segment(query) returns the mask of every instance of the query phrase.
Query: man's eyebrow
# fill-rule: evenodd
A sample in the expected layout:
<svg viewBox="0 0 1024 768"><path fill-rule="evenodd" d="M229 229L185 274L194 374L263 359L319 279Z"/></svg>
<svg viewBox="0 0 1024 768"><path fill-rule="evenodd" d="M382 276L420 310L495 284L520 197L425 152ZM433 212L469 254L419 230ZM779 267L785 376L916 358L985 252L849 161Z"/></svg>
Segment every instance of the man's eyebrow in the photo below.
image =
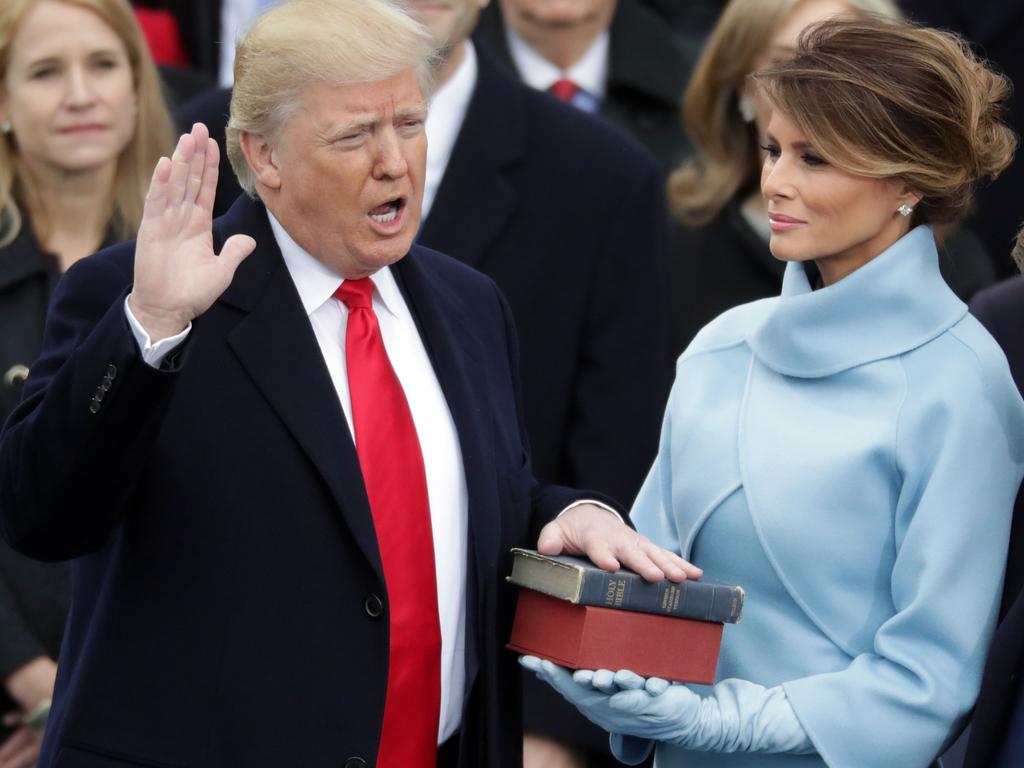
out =
<svg viewBox="0 0 1024 768"><path fill-rule="evenodd" d="M425 118L428 112L427 104L421 103L420 104L412 105L400 108L395 111L395 119L403 119L412 117L417 118Z"/></svg>
<svg viewBox="0 0 1024 768"><path fill-rule="evenodd" d="M351 133L357 133L372 128L379 123L379 118L374 115L367 115L362 117L357 117L354 119L341 124L331 126L320 132L323 139L327 141L335 140Z"/></svg>

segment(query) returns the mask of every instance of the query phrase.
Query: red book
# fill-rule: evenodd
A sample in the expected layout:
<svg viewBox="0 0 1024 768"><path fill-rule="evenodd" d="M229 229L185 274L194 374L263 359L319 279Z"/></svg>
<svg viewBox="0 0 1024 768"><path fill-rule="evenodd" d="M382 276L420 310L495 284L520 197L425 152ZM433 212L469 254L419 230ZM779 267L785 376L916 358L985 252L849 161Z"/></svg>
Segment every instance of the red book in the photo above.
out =
<svg viewBox="0 0 1024 768"><path fill-rule="evenodd" d="M631 611L575 604L528 589L520 589L511 638L507 647L517 652L543 658L572 669L628 669L645 677L656 676L667 680L709 685L714 682L724 624Z"/></svg>

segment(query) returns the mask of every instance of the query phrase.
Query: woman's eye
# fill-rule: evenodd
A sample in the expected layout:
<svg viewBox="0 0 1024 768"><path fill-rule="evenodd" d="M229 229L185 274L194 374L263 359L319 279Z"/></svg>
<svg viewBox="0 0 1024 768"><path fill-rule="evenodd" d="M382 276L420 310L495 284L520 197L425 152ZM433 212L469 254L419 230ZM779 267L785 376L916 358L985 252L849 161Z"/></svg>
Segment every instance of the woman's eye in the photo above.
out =
<svg viewBox="0 0 1024 768"><path fill-rule="evenodd" d="M828 165L828 162L824 159L818 156L811 154L805 154L801 157L808 166L821 166Z"/></svg>
<svg viewBox="0 0 1024 768"><path fill-rule="evenodd" d="M765 145L760 145L760 147L769 157L773 158L777 158L780 153L778 146L770 144Z"/></svg>
<svg viewBox="0 0 1024 768"><path fill-rule="evenodd" d="M43 67L32 72L30 76L31 79L44 79L53 75L58 71L55 67Z"/></svg>

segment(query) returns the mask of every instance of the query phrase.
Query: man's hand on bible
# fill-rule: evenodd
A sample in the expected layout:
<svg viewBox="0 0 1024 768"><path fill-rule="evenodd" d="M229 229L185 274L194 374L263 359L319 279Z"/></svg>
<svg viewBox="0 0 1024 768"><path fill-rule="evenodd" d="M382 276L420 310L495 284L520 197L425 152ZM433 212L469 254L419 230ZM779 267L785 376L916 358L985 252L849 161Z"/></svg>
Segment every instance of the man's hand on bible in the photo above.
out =
<svg viewBox="0 0 1024 768"><path fill-rule="evenodd" d="M537 549L541 554L550 555L564 554L585 556L602 569L613 572L624 566L638 573L648 581L654 582L666 578L679 583L687 578L698 579L702 574L701 570L678 555L657 545L625 524L613 512L593 504L581 504L570 508L542 529L538 540Z"/></svg>

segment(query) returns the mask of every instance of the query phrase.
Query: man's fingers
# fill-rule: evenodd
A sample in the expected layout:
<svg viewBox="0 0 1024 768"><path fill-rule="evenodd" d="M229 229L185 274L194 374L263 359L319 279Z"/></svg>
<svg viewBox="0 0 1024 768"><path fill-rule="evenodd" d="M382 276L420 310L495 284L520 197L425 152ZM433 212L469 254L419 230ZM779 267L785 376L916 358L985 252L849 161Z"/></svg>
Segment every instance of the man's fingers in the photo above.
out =
<svg viewBox="0 0 1024 768"><path fill-rule="evenodd" d="M688 578L699 579L703 574L702 570L675 554L648 541L642 546L645 552L651 560L665 575L670 580L680 582Z"/></svg>
<svg viewBox="0 0 1024 768"><path fill-rule="evenodd" d="M166 207L167 197L167 188L172 164L169 158L161 157L158 161L152 174L151 181L144 204L143 218L153 219L159 217Z"/></svg>
<svg viewBox="0 0 1024 768"><path fill-rule="evenodd" d="M209 135L205 125L201 123L195 123L192 128L191 135L193 142L193 152L189 160L188 173L184 195L184 201L190 203L196 203L202 186L207 161L206 156Z"/></svg>
<svg viewBox="0 0 1024 768"><path fill-rule="evenodd" d="M557 519L547 524L542 530L538 539L537 549L539 553L550 556L561 554L565 548L566 542L566 533L559 520Z"/></svg>
<svg viewBox="0 0 1024 768"><path fill-rule="evenodd" d="M252 253L256 246L256 242L252 237L242 234L237 234L232 236L225 242L220 254L220 258L224 264L226 268L230 269L232 275L241 262Z"/></svg>
<svg viewBox="0 0 1024 768"><path fill-rule="evenodd" d="M196 202L199 207L210 212L211 218L214 205L219 174L219 148L215 140L208 138L206 142L206 150L205 154L206 162L201 187Z"/></svg>
<svg viewBox="0 0 1024 768"><path fill-rule="evenodd" d="M168 205L179 205L184 199L186 191L192 157L195 149L194 140L191 134L183 134L179 139L171 159L172 166L168 186Z"/></svg>

